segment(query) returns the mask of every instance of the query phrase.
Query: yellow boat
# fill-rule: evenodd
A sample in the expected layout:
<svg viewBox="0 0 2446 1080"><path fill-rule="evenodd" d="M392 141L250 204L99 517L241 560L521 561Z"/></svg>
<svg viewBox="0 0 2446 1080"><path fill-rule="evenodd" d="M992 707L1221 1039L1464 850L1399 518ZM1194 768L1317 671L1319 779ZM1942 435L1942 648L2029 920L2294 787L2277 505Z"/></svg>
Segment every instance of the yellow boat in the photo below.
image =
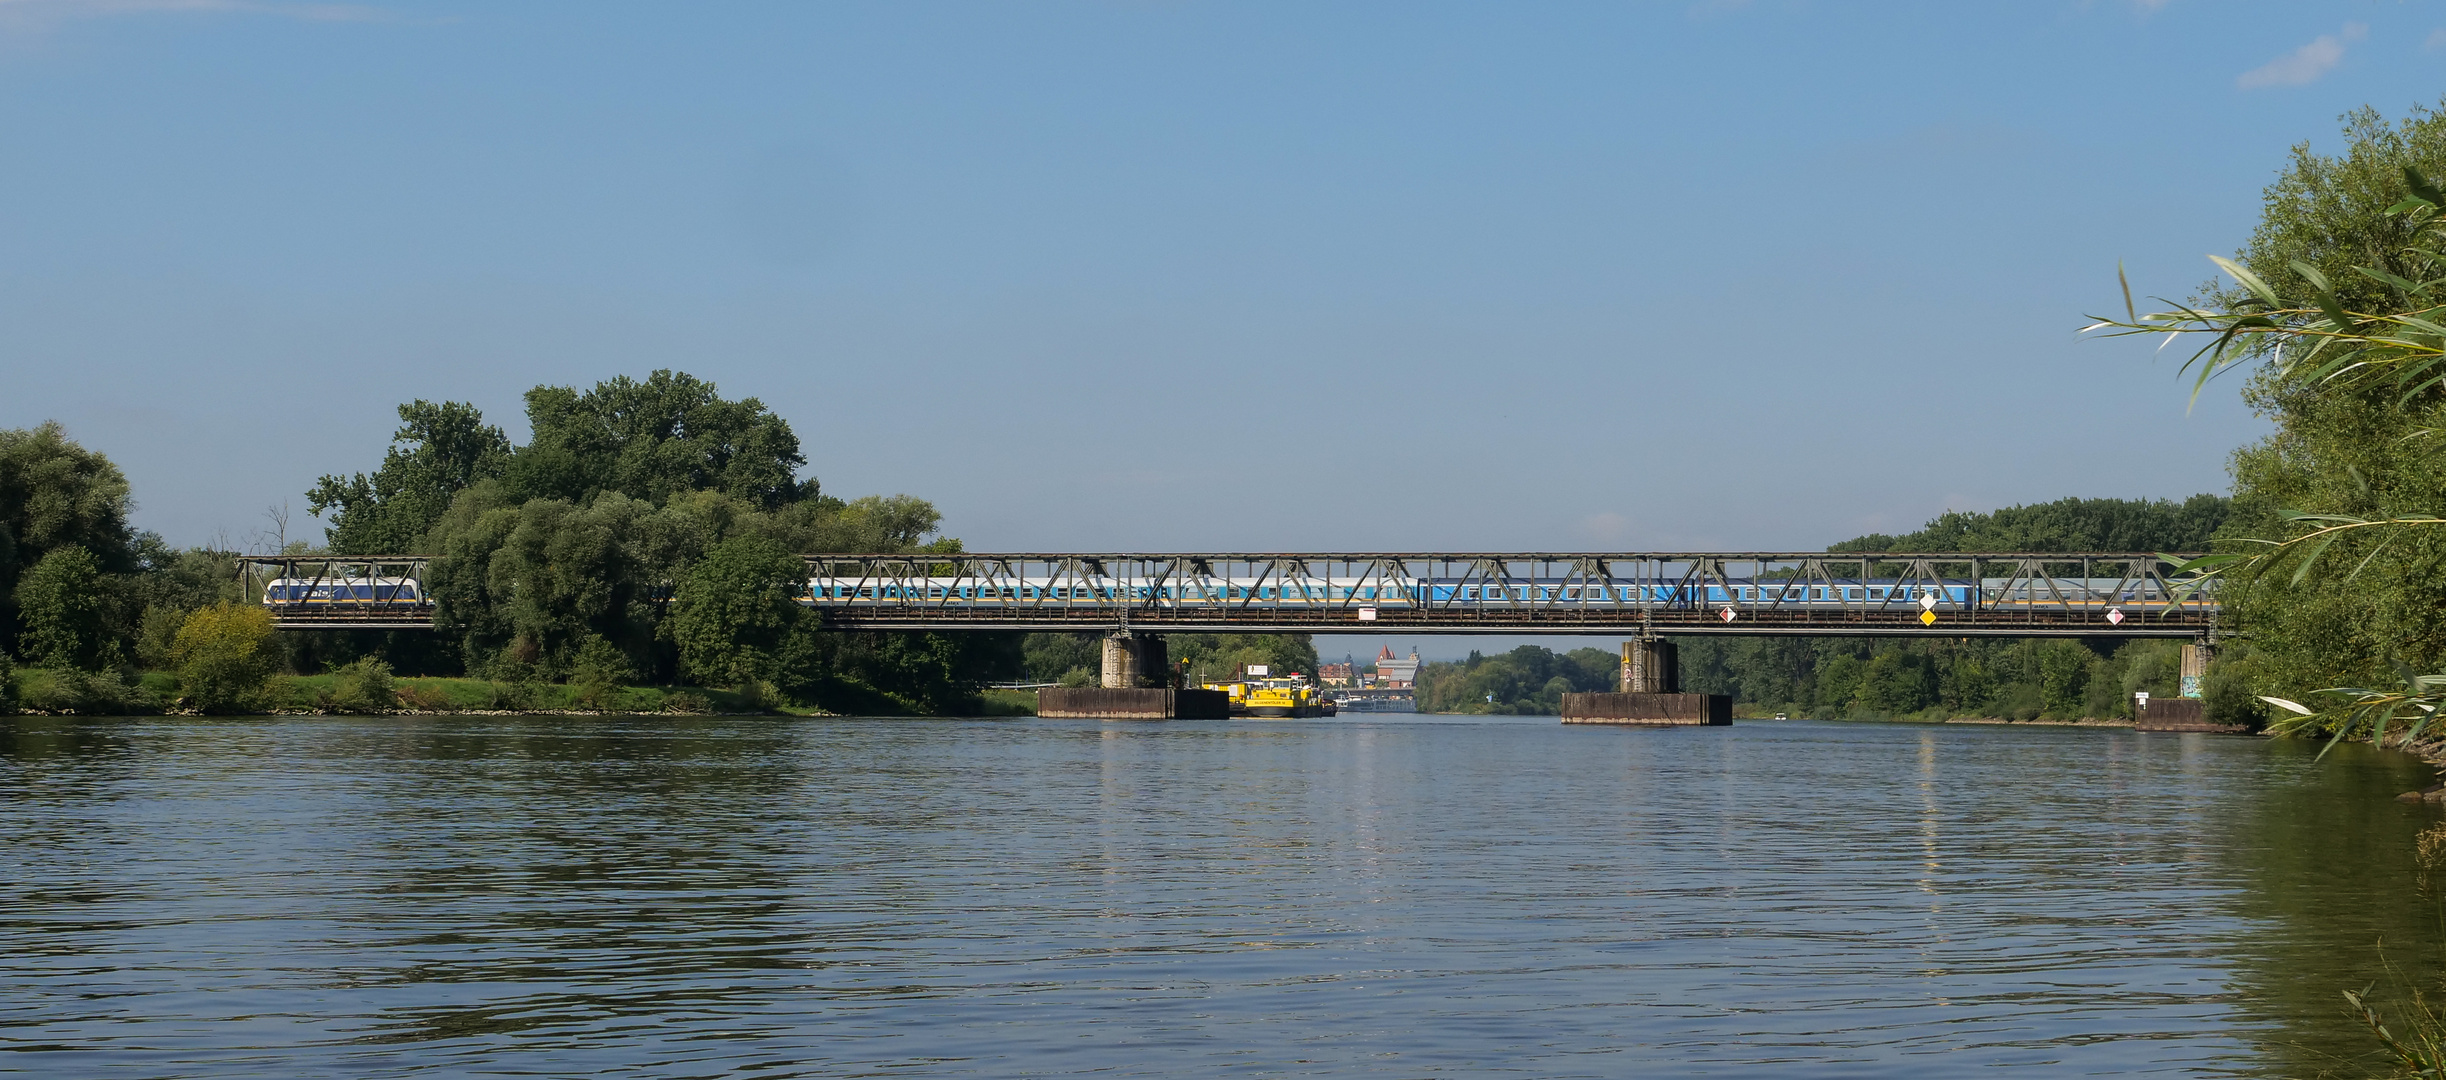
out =
<svg viewBox="0 0 2446 1080"><path fill-rule="evenodd" d="M1275 719L1319 717L1336 715L1334 703L1304 678L1295 674L1284 678L1246 678L1226 684L1204 683L1202 689L1225 691L1229 698L1230 716Z"/></svg>

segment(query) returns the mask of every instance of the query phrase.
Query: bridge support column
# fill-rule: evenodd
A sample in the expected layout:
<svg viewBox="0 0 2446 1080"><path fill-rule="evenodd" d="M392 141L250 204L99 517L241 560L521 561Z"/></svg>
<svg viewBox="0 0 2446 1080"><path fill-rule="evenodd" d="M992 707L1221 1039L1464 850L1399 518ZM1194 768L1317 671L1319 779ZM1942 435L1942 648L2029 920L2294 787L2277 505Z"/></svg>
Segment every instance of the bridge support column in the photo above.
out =
<svg viewBox="0 0 2446 1080"><path fill-rule="evenodd" d="M2213 647L2204 643L2188 643L2181 646L2179 696L2184 698L2197 699L2203 696L2203 681L2206 667L2213 657Z"/></svg>
<svg viewBox="0 0 2446 1080"><path fill-rule="evenodd" d="M1677 649L1672 642L1651 638L1623 642L1620 693L1668 694L1680 692Z"/></svg>
<svg viewBox="0 0 2446 1080"><path fill-rule="evenodd" d="M1102 642L1102 667L1100 685L1105 689L1168 688L1170 684L1168 649L1162 636L1124 633L1109 634Z"/></svg>

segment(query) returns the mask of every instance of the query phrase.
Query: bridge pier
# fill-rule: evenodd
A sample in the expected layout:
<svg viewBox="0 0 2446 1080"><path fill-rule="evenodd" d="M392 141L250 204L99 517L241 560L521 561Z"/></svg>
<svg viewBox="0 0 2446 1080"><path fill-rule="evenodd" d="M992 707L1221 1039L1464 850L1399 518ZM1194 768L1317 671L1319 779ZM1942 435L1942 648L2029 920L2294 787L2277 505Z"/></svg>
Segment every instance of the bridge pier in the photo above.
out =
<svg viewBox="0 0 2446 1080"><path fill-rule="evenodd" d="M1677 647L1669 641L1648 637L1623 642L1619 691L1623 693L1656 694L1675 694L1680 692Z"/></svg>
<svg viewBox="0 0 2446 1080"><path fill-rule="evenodd" d="M2187 643L2181 646L2179 696L2188 699L2197 699L2203 697L2203 681L2206 667L2213 657L2213 646L2203 643Z"/></svg>
<svg viewBox="0 0 2446 1080"><path fill-rule="evenodd" d="M1134 634L1124 630L1103 638L1100 687L1110 689L1167 688L1170 684L1168 650L1165 640L1159 635Z"/></svg>
<svg viewBox="0 0 2446 1080"><path fill-rule="evenodd" d="M1619 693L1571 693L1564 695L1561 713L1565 724L1601 724L1658 726L1719 726L1731 724L1731 696L1683 693L1680 686L1677 647L1671 642L1649 636L1623 643Z"/></svg>
<svg viewBox="0 0 2446 1080"><path fill-rule="evenodd" d="M1107 635L1102 642L1102 670L1099 688L1045 688L1038 693L1038 716L1118 720L1141 719L1226 719L1229 715L1229 695L1222 691L1172 688L1167 646L1163 636L1122 631Z"/></svg>

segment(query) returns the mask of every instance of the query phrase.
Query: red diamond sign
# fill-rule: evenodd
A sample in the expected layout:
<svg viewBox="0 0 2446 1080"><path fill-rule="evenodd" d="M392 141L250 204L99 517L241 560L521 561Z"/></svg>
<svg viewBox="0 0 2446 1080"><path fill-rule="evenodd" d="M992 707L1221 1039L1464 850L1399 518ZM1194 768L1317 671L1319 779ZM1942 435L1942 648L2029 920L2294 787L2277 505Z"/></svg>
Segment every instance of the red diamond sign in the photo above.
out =
<svg viewBox="0 0 2446 1080"><path fill-rule="evenodd" d="M2123 621L2125 617L2119 608L2110 608L2106 614L2106 618L2111 624L2118 625Z"/></svg>
<svg viewBox="0 0 2446 1080"><path fill-rule="evenodd" d="M1728 623L1736 620L1736 612L1731 607L1727 606L1720 612L1722 620Z"/></svg>

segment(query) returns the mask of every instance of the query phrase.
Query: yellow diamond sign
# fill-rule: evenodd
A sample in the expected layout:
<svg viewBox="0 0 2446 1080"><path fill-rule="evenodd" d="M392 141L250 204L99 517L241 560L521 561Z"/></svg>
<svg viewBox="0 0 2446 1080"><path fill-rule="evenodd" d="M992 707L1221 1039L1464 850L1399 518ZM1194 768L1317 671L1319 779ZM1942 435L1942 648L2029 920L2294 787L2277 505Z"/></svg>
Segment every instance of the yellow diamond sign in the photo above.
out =
<svg viewBox="0 0 2446 1080"><path fill-rule="evenodd" d="M1935 622L1937 618L1933 611L1923 611L1920 620L1924 625L1931 625Z"/></svg>

